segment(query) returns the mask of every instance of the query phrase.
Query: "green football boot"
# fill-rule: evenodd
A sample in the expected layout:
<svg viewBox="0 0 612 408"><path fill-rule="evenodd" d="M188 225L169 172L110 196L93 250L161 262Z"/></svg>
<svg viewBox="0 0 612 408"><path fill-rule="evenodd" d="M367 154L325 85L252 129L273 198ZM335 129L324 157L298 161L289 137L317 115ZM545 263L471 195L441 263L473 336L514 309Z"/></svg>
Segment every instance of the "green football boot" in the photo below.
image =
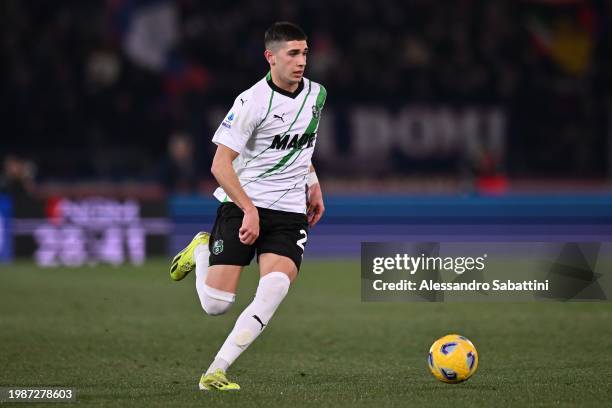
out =
<svg viewBox="0 0 612 408"><path fill-rule="evenodd" d="M206 232L199 232L186 247L173 258L170 270L170 276L172 280L177 281L181 280L195 268L194 249L201 244L208 248L210 234Z"/></svg>
<svg viewBox="0 0 612 408"><path fill-rule="evenodd" d="M237 383L231 382L228 380L224 371L220 369L216 369L213 373L207 374L203 374L200 379L199 384L199 389L205 391L215 390L224 391L235 391L240 390L240 386Z"/></svg>

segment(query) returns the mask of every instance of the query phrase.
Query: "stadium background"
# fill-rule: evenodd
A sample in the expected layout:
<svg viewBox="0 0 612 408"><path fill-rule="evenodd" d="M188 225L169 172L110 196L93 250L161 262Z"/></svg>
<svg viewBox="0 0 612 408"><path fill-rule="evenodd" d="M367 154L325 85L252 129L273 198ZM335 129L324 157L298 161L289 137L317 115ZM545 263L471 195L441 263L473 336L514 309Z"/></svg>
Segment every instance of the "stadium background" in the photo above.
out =
<svg viewBox="0 0 612 408"><path fill-rule="evenodd" d="M472 306L360 306L357 278L360 241L608 241L612 233L612 144L612 1L580 0L349 2L340 0L299 2L118 0L91 2L6 0L0 7L1 96L3 172L0 181L0 242L3 344L7 344L0 385L78 384L90 403L145 398L133 383L106 395L97 383L66 374L70 368L83 375L97 364L85 358L90 352L75 346L84 363L80 368L48 353L65 341L64 326L73 325L74 341L102 347L103 373L118 367L128 370L158 356L175 341L149 313L172 319L161 306L184 307L175 296L193 297L191 288L166 286L165 261L197 231L211 225L216 204L210 196L216 184L208 171L214 151L210 138L237 94L264 75L267 70L262 54L263 31L275 20L297 21L309 35L310 52L306 76L324 84L329 94L319 132L314 161L328 205L324 219L310 234L306 253L311 275L288 308L300 312L311 300L306 290L339 297L334 306L365 315L373 330L363 330L343 349L337 330L355 330L311 317L335 341L315 337L341 357L303 355L304 365L328 358L334 369L297 387L295 399L317 384L333 394L328 377L334 375L353 383L355 403L394 403L386 391L403 393L382 386L380 395L363 396L360 386L373 380L345 376L358 365L341 351L372 352L354 342L391 342L391 347L411 350L388 355L398 362L414 357L415 366L397 367L396 380L422 375L418 360L429 341L449 330L473 333L488 355L503 357L506 370L526 366L511 355L529 346L538 371L515 388L532 387L523 401L547 403L554 392L571 405L585 400L596 403L606 385L595 382L595 393L581 393L592 371L570 371L573 387L540 389L530 380L545 377L546 340L561 334L563 326L579 332L568 342L605 350L597 361L579 349L576 364L610 373L611 351L608 304L495 307L479 321ZM117 334L128 351L138 349L128 340L161 331L166 345L134 356L110 351L104 330L77 323L94 313ZM442 395L422 377L422 404L455 400L478 404L478 395ZM263 340L259 355L271 358L244 357L243 373L274 365L273 343ZM511 379L481 374L487 397L513 400L496 386ZM300 335L301 318L283 317L271 336ZM162 358L157 367L181 378L176 388L188 390L193 367L181 371ZM198 343L198 309L192 304L185 324L196 325L185 338ZM517 330L500 330L515 341L501 338L495 311L506 313ZM150 291L160 302L122 290L122 286ZM420 313L413 331L401 326L407 314ZM26 349L47 356L38 372ZM220 342L231 319L210 328ZM247 302L255 280L250 273L240 303ZM171 381L166 392L148 402L161 403L174 394ZM41 321L47 309L66 317ZM132 313L130 324L112 317L117 313ZM300 361L287 372L310 373ZM307 376L287 374L282 380L291 384ZM536 332L529 345L515 339ZM196 352L180 361L206 360ZM561 358L552 369L564 370L568 362ZM116 290L114 308L103 301ZM345 325L359 317L338 315ZM389 367L388 362L372 369L379 374ZM105 386L117 385L122 379L112 377ZM496 343L509 347L506 352L493 349Z"/></svg>

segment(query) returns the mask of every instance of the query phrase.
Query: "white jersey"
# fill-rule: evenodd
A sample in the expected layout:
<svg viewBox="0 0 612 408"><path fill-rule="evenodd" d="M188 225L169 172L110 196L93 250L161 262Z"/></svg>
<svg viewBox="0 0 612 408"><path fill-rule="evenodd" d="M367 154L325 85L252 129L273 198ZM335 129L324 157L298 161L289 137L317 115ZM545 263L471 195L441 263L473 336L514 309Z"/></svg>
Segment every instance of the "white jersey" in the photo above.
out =
<svg viewBox="0 0 612 408"><path fill-rule="evenodd" d="M319 119L326 97L326 91L323 86L305 78L294 93L290 93L276 86L268 75L236 98L233 106L223 121L212 139L215 144L222 144L239 153L233 163L233 167L245 192L257 207L300 213L306 213L306 181L316 140ZM222 202L232 201L220 186L213 195Z"/></svg>

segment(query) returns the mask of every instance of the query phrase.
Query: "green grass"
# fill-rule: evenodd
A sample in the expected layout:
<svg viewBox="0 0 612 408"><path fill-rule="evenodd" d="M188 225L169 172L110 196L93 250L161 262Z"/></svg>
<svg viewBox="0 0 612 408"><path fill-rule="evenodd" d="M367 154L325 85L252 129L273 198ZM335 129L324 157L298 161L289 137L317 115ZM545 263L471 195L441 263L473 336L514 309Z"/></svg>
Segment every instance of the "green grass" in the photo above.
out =
<svg viewBox="0 0 612 408"><path fill-rule="evenodd" d="M197 381L233 325L238 314L251 299L258 279L254 267L244 272L235 306L225 316L209 317L201 311L191 276L179 283L169 281L166 263L157 261L142 267L99 267L67 269L40 269L24 263L0 267L0 386L68 386L78 388L77 404L91 406L246 406L257 407L294 406L333 407L378 406L608 406L612 389L612 304L608 303L361 303L359 265L355 262L305 262L298 280L264 334L237 361L229 373L244 389L234 394L204 393L197 390ZM470 381L457 385L448 385L435 381L426 367L426 354L432 340L451 332L463 333L477 345L480 356L479 370Z"/></svg>

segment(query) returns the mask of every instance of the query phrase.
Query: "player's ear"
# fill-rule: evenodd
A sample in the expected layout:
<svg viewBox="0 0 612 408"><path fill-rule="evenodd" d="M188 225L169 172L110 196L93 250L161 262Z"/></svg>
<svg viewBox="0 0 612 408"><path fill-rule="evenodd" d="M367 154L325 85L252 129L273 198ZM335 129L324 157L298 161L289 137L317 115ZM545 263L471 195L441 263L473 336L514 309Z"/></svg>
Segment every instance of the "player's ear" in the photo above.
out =
<svg viewBox="0 0 612 408"><path fill-rule="evenodd" d="M269 50L267 48L264 52L264 55L267 61L270 65L275 65L275 57L273 53Z"/></svg>

